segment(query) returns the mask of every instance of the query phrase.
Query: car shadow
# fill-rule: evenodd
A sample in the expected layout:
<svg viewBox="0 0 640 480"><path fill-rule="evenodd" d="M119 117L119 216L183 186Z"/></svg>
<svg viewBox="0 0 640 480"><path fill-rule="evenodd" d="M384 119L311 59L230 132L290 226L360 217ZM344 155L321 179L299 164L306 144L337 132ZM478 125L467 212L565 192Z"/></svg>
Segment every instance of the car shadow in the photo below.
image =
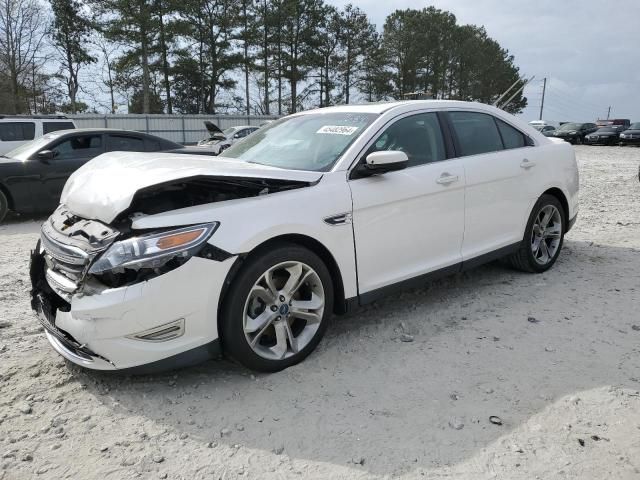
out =
<svg viewBox="0 0 640 480"><path fill-rule="evenodd" d="M523 274L494 263L383 299L343 317L335 317L318 349L303 363L276 374L254 374L228 360L211 361L189 369L150 376L122 377L73 369L73 373L102 406L146 418L162 426L204 443L213 441L267 451L285 452L291 457L311 461L356 466L372 474L397 474L463 462L564 395L606 385L638 387L640 361L633 353L640 338L632 316L640 300L640 266L637 250L568 240L555 268L541 275ZM489 422L491 415L500 417L502 426Z"/></svg>

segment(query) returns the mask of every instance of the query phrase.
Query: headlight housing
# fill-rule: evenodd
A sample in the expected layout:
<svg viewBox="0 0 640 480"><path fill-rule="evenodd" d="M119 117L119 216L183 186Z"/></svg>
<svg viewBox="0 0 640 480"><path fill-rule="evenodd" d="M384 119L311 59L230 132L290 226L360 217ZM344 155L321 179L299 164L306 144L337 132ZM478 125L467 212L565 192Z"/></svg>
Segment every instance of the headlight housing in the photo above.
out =
<svg viewBox="0 0 640 480"><path fill-rule="evenodd" d="M219 222L211 222L173 230L149 234L130 238L116 242L99 257L88 270L90 274L98 275L108 272L120 272L126 269L155 269L161 267L174 258L180 258L185 259L196 254L218 227Z"/></svg>

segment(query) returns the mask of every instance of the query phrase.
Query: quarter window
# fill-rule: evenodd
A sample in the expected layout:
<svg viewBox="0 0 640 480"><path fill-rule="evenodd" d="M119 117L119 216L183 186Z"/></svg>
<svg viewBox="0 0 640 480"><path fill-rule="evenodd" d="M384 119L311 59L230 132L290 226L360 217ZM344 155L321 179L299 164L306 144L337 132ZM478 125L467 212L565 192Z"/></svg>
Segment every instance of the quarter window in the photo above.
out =
<svg viewBox="0 0 640 480"><path fill-rule="evenodd" d="M453 128L457 137L460 149L459 156L465 156L474 155L503 150L503 144L496 123L491 115L474 112L450 112L449 115Z"/></svg>
<svg viewBox="0 0 640 480"><path fill-rule="evenodd" d="M521 148L526 146L525 136L518 130L509 125L500 119L496 119L497 124L504 144L504 148L507 149ZM546 131L547 127L543 130Z"/></svg>
<svg viewBox="0 0 640 480"><path fill-rule="evenodd" d="M366 155L378 151L402 151L406 153L409 159L408 167L420 165L446 159L445 147L438 118L436 113L424 113L400 119L386 129L369 149Z"/></svg>
<svg viewBox="0 0 640 480"><path fill-rule="evenodd" d="M35 136L35 123L31 122L4 122L0 124L0 140L9 142L14 141L22 141L33 140Z"/></svg>

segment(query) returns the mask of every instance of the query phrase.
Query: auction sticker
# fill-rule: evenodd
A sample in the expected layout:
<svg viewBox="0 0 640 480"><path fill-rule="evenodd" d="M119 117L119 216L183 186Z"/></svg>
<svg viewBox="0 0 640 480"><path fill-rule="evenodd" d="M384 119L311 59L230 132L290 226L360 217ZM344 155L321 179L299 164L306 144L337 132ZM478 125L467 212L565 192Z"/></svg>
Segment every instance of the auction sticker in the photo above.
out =
<svg viewBox="0 0 640 480"><path fill-rule="evenodd" d="M359 127L347 126L341 126L327 125L320 128L316 133L321 134L327 134L348 135L352 135L356 131L357 131Z"/></svg>

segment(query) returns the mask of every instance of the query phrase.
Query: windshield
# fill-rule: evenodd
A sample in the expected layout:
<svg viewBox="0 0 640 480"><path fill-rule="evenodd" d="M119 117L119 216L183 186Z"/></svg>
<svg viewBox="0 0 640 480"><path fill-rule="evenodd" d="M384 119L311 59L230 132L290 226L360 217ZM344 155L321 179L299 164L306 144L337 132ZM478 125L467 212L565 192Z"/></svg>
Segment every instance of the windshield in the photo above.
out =
<svg viewBox="0 0 640 480"><path fill-rule="evenodd" d="M58 138L60 135L56 133L51 133L21 145L5 154L6 157L13 158L24 161L31 157L35 153L43 149L54 139Z"/></svg>
<svg viewBox="0 0 640 480"><path fill-rule="evenodd" d="M578 123L565 123L567 124L563 124L559 129L559 130L566 131L574 130L578 130L581 128L582 124Z"/></svg>
<svg viewBox="0 0 640 480"><path fill-rule="evenodd" d="M541 130L546 126L544 125L532 124L533 128L539 131L543 131Z"/></svg>
<svg viewBox="0 0 640 480"><path fill-rule="evenodd" d="M599 132L603 133L604 132L616 132L620 129L617 128L609 127L601 127L603 128L599 128L598 131Z"/></svg>
<svg viewBox="0 0 640 480"><path fill-rule="evenodd" d="M235 127L231 127L226 129L222 132L225 136L229 136L233 134L236 130L236 128Z"/></svg>
<svg viewBox="0 0 640 480"><path fill-rule="evenodd" d="M638 130L640 130L640 122L638 122L630 125L629 129Z"/></svg>
<svg viewBox="0 0 640 480"><path fill-rule="evenodd" d="M318 112L285 118L263 127L223 152L221 156L240 159L248 162L282 168L312 171L328 171L335 163L354 140L377 118L377 114L349 112L325 113Z"/></svg>

